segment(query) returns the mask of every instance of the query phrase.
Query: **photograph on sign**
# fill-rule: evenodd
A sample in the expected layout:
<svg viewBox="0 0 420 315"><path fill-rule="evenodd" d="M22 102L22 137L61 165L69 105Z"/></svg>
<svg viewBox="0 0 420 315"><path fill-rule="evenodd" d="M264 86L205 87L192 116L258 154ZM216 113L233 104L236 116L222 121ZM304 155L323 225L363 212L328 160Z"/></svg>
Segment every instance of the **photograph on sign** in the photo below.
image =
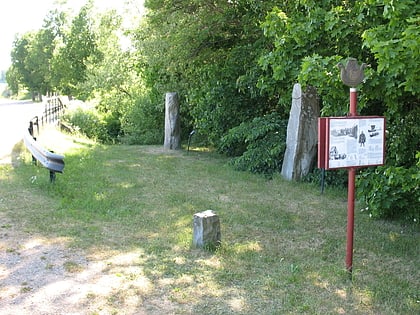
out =
<svg viewBox="0 0 420 315"><path fill-rule="evenodd" d="M329 140L328 147L328 168L337 168L356 167L376 165L384 164L385 122L383 117L367 117L361 118L357 118L331 118L329 121L329 132L328 136Z"/></svg>

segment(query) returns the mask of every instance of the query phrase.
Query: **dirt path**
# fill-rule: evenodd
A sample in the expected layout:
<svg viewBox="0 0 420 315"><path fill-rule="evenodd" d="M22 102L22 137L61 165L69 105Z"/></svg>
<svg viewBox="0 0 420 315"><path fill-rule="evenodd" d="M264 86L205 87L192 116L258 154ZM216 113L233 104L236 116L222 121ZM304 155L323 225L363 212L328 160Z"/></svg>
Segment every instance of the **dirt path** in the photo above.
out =
<svg viewBox="0 0 420 315"><path fill-rule="evenodd" d="M48 314L170 314L174 312L173 305L165 298L165 294L158 296L149 280L142 275L142 269L138 262L139 253L134 252L116 255L103 259L87 258L86 254L78 250L68 249L66 239L57 239L51 240L17 231L19 227L1 217L0 238L0 315L29 314L33 315Z"/></svg>
<svg viewBox="0 0 420 315"><path fill-rule="evenodd" d="M26 235L16 232L11 224L2 223L0 262L0 278L1 282L0 293L0 314L63 314L65 309L67 314L76 313L82 313L81 303L73 303L83 301L84 288L80 280L83 273L75 273L76 268L84 269L87 274L89 265L85 257L73 251L69 251L57 240L53 242L31 235ZM86 274L85 278L90 276Z"/></svg>

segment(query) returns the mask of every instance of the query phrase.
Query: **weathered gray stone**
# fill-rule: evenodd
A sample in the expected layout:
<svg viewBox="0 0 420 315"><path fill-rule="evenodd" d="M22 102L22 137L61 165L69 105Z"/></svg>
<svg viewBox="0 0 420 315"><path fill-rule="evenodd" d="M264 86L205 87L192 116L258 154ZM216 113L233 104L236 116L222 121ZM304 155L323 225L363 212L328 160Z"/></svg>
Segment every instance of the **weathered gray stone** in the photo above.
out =
<svg viewBox="0 0 420 315"><path fill-rule="evenodd" d="M218 215L212 210L207 210L202 212L194 214L193 219L193 248L214 248L220 245L221 241L221 237L220 222Z"/></svg>
<svg viewBox="0 0 420 315"><path fill-rule="evenodd" d="M180 111L178 94L175 92L170 93L166 93L165 100L165 128L164 149L177 150L181 148L181 139L180 116Z"/></svg>
<svg viewBox="0 0 420 315"><path fill-rule="evenodd" d="M292 105L288 122L287 133L286 148L281 173L283 177L289 180L299 180L310 172L315 164L317 153L317 135L319 111L319 97L318 99L315 87L308 87L303 94L300 84L294 84L292 99Z"/></svg>

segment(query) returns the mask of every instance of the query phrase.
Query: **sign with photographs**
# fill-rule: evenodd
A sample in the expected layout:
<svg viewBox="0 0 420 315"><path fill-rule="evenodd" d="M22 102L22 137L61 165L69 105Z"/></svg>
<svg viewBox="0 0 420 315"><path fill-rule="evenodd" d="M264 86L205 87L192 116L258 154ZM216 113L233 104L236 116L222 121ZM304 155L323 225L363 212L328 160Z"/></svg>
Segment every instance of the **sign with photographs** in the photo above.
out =
<svg viewBox="0 0 420 315"><path fill-rule="evenodd" d="M318 167L328 169L358 167L364 167L384 164L385 148L385 117L372 116L368 117L356 116L354 117L341 117L319 118L319 125Z"/></svg>

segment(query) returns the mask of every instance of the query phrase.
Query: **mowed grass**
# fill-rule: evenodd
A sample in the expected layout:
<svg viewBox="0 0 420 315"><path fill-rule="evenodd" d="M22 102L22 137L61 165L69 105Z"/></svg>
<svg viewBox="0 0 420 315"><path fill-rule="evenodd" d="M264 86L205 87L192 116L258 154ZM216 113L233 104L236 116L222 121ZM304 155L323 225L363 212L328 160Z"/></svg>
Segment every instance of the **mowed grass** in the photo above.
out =
<svg viewBox="0 0 420 315"><path fill-rule="evenodd" d="M135 309L147 309L149 314L420 314L420 225L372 220L356 208L353 280L345 270L347 196L345 191L327 191L321 195L318 187L286 181L279 177L269 180L259 176L232 170L224 157L206 151L164 151L161 146L103 146L72 136L57 134L55 140L40 137L46 147L65 154L65 174L58 174L55 184L49 184L48 170L31 165L28 155L23 156L19 167L3 166L0 170L0 216L5 223L1 227L5 230L18 226L30 235L39 234L51 238L66 239L69 246L85 251L90 260L106 260L109 267L105 272L117 275L126 284L105 297L92 293L86 298L90 300L106 299L105 309L114 314L136 314ZM215 251L191 249L193 213L213 209L221 217L222 245ZM124 263L117 263L115 257L124 257Z"/></svg>

